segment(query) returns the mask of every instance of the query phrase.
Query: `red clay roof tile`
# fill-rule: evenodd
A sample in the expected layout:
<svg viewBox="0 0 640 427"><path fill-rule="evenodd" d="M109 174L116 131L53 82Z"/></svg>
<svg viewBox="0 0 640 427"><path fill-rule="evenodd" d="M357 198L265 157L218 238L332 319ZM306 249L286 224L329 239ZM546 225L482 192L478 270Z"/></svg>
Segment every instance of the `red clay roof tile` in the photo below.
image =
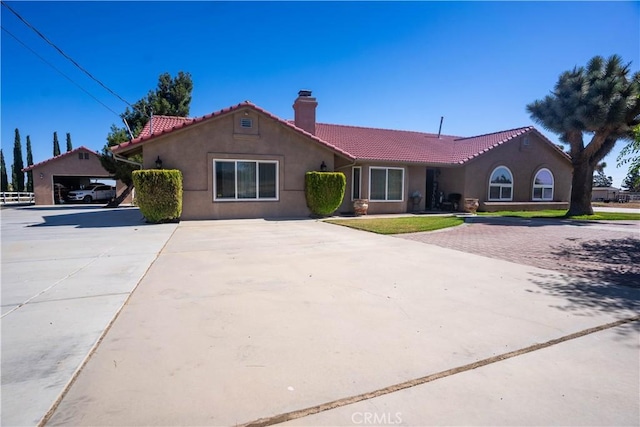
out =
<svg viewBox="0 0 640 427"><path fill-rule="evenodd" d="M179 129L217 117L219 117L225 114L245 108L249 108L259 112L288 127L310 138L316 142L349 159L354 160L350 154L335 146L315 136L276 116L248 101L245 101L241 103L197 118L173 122L169 120L159 121L157 126L153 124L154 133L150 135L142 132L139 137L111 148L113 152L118 153L131 150L134 147L140 145L160 136ZM171 128L162 128L163 124L171 125ZM168 116L158 116L161 117L170 117Z"/></svg>
<svg viewBox="0 0 640 427"><path fill-rule="evenodd" d="M413 163L442 164L463 164L491 150L512 139L529 132L534 132L567 158L567 154L531 126L518 128L487 134L469 137L452 136L418 132L317 123L315 136L297 127L292 120L284 120L249 102L241 103L201 117L192 119L168 116L154 116L153 134L149 134L149 123L145 127L139 137L111 149L115 152L127 151L156 137L242 108L251 108L285 125L334 151L350 160L362 160Z"/></svg>
<svg viewBox="0 0 640 427"><path fill-rule="evenodd" d="M169 116L161 115L154 115L151 120L148 121L143 128L138 137L139 138L174 128L180 126L185 123L194 120L194 119L186 117ZM150 132L151 125L153 125L153 130L154 131Z"/></svg>

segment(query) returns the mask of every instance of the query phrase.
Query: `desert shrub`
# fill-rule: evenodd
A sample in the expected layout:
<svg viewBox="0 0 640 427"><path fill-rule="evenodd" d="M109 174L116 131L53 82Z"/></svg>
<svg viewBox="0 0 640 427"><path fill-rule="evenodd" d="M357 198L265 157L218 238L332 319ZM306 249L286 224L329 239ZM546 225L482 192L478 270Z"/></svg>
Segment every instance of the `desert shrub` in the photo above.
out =
<svg viewBox="0 0 640 427"><path fill-rule="evenodd" d="M344 197L346 185L346 178L344 174L340 172L307 172L305 176L305 193L307 205L313 214L321 216L326 216L332 214L341 204Z"/></svg>
<svg viewBox="0 0 640 427"><path fill-rule="evenodd" d="M133 172L132 176L134 185L136 190L136 200L141 212L147 221L152 223L167 222L178 220L182 212L182 200L183 192L182 183L183 179L182 174L179 170L140 170Z"/></svg>

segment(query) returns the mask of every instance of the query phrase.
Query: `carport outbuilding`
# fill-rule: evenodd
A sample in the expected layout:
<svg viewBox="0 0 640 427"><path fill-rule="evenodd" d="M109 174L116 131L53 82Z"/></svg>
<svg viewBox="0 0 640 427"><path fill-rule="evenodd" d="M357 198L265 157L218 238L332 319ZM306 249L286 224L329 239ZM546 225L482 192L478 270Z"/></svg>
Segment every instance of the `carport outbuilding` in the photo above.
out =
<svg viewBox="0 0 640 427"><path fill-rule="evenodd" d="M97 153L83 146L82 146L75 149L23 169L25 172L32 171L33 175L35 203L39 205L50 205L62 203L66 192L70 190L79 189L89 184L93 181L101 179L113 179L108 171L103 168ZM118 191L123 184L118 182Z"/></svg>

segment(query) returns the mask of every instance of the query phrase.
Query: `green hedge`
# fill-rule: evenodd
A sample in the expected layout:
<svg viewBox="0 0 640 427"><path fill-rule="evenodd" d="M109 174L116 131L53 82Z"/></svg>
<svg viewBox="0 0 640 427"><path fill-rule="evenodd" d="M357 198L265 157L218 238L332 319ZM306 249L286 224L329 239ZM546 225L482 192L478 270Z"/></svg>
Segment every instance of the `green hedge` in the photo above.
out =
<svg viewBox="0 0 640 427"><path fill-rule="evenodd" d="M167 222L178 220L182 212L183 180L182 173L178 170L139 170L132 173L133 182L135 187L136 202L147 221L152 223Z"/></svg>
<svg viewBox="0 0 640 427"><path fill-rule="evenodd" d="M341 204L344 197L346 185L346 178L344 174L340 172L307 172L305 176L305 193L307 205L313 214L321 216L326 216L332 214Z"/></svg>

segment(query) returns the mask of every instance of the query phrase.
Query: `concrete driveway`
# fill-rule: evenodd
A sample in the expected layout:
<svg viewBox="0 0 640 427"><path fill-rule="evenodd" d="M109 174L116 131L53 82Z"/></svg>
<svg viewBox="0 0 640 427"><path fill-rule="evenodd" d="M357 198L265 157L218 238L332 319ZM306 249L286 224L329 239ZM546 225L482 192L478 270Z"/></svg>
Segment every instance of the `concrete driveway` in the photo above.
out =
<svg viewBox="0 0 640 427"><path fill-rule="evenodd" d="M1 277L2 316L1 355L2 402L1 425L6 426L37 425L60 396L149 267L176 227L174 223L151 227L144 223L137 209L103 209L97 206L5 207L0 211L2 244Z"/></svg>
<svg viewBox="0 0 640 427"><path fill-rule="evenodd" d="M638 425L640 418L638 347L638 290L613 283L602 293L583 292L584 285L571 288L573 278L562 273L390 236L381 236L310 220L288 221L241 220L186 222L180 224L51 418L49 425L269 425L284 422L294 425ZM570 289L564 293L553 292L555 288Z"/></svg>

